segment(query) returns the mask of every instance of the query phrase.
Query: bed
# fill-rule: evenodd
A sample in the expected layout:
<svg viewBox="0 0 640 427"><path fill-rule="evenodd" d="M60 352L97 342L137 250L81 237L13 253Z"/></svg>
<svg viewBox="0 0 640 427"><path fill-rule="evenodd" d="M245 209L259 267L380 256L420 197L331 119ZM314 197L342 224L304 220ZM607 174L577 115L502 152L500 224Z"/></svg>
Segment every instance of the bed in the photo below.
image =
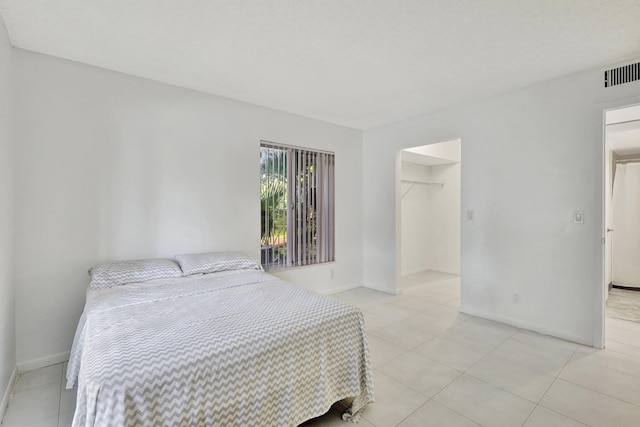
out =
<svg viewBox="0 0 640 427"><path fill-rule="evenodd" d="M367 404L374 400L363 316L359 309L347 303L294 286L263 272L261 268L226 268L220 271L186 275L183 263L180 276L144 281L135 275L134 282L102 287L90 286L87 291L85 307L77 328L67 372L67 388L78 387L73 426L296 426L309 419L322 415L337 401L349 398L350 404L342 419L357 422Z"/></svg>

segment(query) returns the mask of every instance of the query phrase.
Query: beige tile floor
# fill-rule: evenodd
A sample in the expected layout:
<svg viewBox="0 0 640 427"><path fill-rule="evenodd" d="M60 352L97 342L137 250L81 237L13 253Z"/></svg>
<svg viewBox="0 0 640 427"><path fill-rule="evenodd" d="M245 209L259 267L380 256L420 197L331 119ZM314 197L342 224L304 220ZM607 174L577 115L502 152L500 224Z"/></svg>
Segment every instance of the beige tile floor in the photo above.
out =
<svg viewBox="0 0 640 427"><path fill-rule="evenodd" d="M359 425L383 427L510 426L640 426L640 324L611 318L607 319L607 350L598 350L459 313L459 279L454 276L428 272L403 278L403 295L393 296L365 288L360 288L333 295L338 298L358 305L364 311L371 355L376 402L368 407ZM75 405L75 390L63 389L66 364L59 364L19 375L2 427L23 426L69 426ZM323 416L305 423L304 427L330 427L350 425L341 421L337 410L332 410Z"/></svg>

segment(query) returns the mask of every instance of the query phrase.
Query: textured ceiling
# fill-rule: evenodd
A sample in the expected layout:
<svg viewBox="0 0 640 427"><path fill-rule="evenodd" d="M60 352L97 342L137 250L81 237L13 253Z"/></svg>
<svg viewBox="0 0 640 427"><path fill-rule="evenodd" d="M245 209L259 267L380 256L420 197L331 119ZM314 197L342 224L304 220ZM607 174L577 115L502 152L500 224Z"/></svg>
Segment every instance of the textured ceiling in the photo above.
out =
<svg viewBox="0 0 640 427"><path fill-rule="evenodd" d="M223 0L0 0L0 12L5 20L14 46L294 113L360 129L369 128L508 91L589 68L637 57L640 53L640 0Z"/></svg>

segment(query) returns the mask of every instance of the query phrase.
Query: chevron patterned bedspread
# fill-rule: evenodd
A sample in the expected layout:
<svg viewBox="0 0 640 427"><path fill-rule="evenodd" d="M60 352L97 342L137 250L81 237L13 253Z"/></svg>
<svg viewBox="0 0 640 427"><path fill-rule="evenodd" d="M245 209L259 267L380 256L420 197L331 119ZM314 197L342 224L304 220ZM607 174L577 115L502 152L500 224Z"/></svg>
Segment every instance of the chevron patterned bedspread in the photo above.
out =
<svg viewBox="0 0 640 427"><path fill-rule="evenodd" d="M359 309L341 301L302 289L259 271L242 270L87 291L87 301L76 332L67 374L67 389L78 384L77 405L72 426L294 426L326 412L333 403L347 397L353 397L353 403L342 418L357 422L366 405L374 400L363 316Z"/></svg>

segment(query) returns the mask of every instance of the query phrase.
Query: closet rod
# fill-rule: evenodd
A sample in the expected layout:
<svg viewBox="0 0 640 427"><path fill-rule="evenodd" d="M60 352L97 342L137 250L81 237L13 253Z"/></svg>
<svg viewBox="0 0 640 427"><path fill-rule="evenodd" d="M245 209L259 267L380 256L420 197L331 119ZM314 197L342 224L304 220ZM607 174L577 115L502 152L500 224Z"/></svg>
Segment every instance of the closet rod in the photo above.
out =
<svg viewBox="0 0 640 427"><path fill-rule="evenodd" d="M607 126L610 126L622 124L632 123L640 121L640 119L631 119L633 120L628 120L612 123L608 123Z"/></svg>
<svg viewBox="0 0 640 427"><path fill-rule="evenodd" d="M410 180L403 180L405 179L401 180L402 183L418 185L435 185L443 187L444 185L444 183L434 182L426 182Z"/></svg>
<svg viewBox="0 0 640 427"><path fill-rule="evenodd" d="M433 185L437 186L444 187L444 183L427 182L408 180L401 180L401 183L406 184L411 184L411 186L401 195L401 199L402 199L413 189L415 185L426 185L430 186Z"/></svg>
<svg viewBox="0 0 640 427"><path fill-rule="evenodd" d="M615 160L614 163L635 163L640 162L640 158L633 158L631 159L625 159Z"/></svg>

